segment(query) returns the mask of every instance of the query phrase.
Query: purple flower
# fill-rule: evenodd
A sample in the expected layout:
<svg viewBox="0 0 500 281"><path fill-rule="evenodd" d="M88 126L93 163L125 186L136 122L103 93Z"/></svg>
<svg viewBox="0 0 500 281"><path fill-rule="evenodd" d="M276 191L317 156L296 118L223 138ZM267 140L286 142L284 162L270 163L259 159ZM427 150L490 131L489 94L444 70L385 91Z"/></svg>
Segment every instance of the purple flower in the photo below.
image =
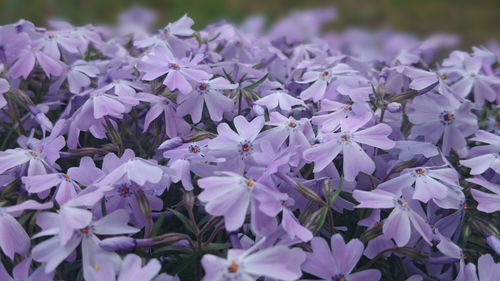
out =
<svg viewBox="0 0 500 281"><path fill-rule="evenodd" d="M343 130L349 130L350 128L358 126L361 122L365 122L364 120L370 119L373 114L367 103L355 103L351 105L325 99L321 100L319 113L328 112L332 112L330 113L313 116L311 119L313 124L319 126L322 132L331 132L336 131L339 127Z"/></svg>
<svg viewBox="0 0 500 281"><path fill-rule="evenodd" d="M260 183L231 172L223 172L223 176L215 176L203 178L198 181L198 184L203 190L198 197L201 202L206 203L205 208L208 213L214 216L224 216L226 230L231 231L235 231L243 225L248 209L252 209L256 208L256 200L259 203L258 208L267 215L272 217L276 216L281 209L281 203L280 198L286 195L273 190L266 186ZM252 215L252 224L255 224L255 217Z"/></svg>
<svg viewBox="0 0 500 281"><path fill-rule="evenodd" d="M105 158L109 158L108 163L108 167L109 173L96 182L96 186L106 189L111 186L125 179L135 183L140 186L144 186L146 182L155 184L160 182L163 176L163 171L157 164L150 160L149 161L135 156L134 152L128 148L120 158L113 154L107 154Z"/></svg>
<svg viewBox="0 0 500 281"><path fill-rule="evenodd" d="M142 79L148 81L153 80L165 74L167 75L163 82L171 91L178 90L183 94L188 94L194 89L189 81L200 81L210 79L211 75L202 70L196 68L198 63L202 60L202 56L196 56L193 58L184 58L180 59L175 57L168 48L163 45L157 45L152 51L139 62L137 66L139 70L145 73Z"/></svg>
<svg viewBox="0 0 500 281"><path fill-rule="evenodd" d="M63 244L61 239L59 226L53 222L57 219L53 213L44 213L40 214L36 223L42 227L42 232L34 236L37 237L51 235L55 236L38 244L33 248L32 253L33 259L39 262L44 262L46 267L46 272L51 272L81 244L82 246L82 252L84 275L86 279L90 272L89 267L94 269L97 264L95 258L98 254L106 254L108 259L114 259L117 254L104 251L99 246L100 239L95 235L110 235L136 233L140 230L128 225L129 216L125 210L117 210L95 221L91 220L85 223L81 223L79 228L75 229L71 234L70 238ZM70 223L68 220L62 223Z"/></svg>
<svg viewBox="0 0 500 281"><path fill-rule="evenodd" d="M314 172L321 172L342 150L343 158L343 164L344 176L347 181L353 181L360 171L369 174L373 173L375 169L375 163L361 147L358 143L364 144L388 150L394 147L395 143L387 137L392 133L391 127L385 124L380 124L358 131L364 125L370 120L366 119L351 128L347 131L343 131L325 136L323 143L315 145L304 152L303 156L305 160L315 162Z"/></svg>
<svg viewBox="0 0 500 281"><path fill-rule="evenodd" d="M136 95L140 100L152 103L153 104L150 109L147 113L144 119L144 127L143 132L146 132L150 125L152 121L159 117L163 112L164 116L164 121L167 135L171 138L178 136L182 136L186 134L191 130L191 126L182 118L177 115L175 105L172 101L165 97L161 96L157 96L150 94L144 93L140 93Z"/></svg>
<svg viewBox="0 0 500 281"><path fill-rule="evenodd" d="M235 117L233 122L237 132L238 133L233 132L227 123L220 123L217 127L218 136L208 143L208 148L213 152L216 157L224 157L227 161L224 167L230 167L233 169L238 169L242 167L242 164L247 163L252 161L252 156L257 147L256 143L256 139L264 124L264 117L260 116L249 122L242 116Z"/></svg>
<svg viewBox="0 0 500 281"><path fill-rule="evenodd" d="M496 172L500 174L500 162L498 152L500 152L500 136L493 134L483 130L478 130L473 138L469 139L472 141L487 143L489 145L481 146L476 146L471 149L470 154L472 157L466 160L461 160L460 164L469 168L471 168L470 175L478 175L483 173L490 168Z"/></svg>
<svg viewBox="0 0 500 281"><path fill-rule="evenodd" d="M227 259L208 254L204 255L201 261L206 274L203 280L210 281L227 280L238 281L255 280L262 276L275 279L284 280L297 280L302 274L300 266L306 258L305 254L301 249L295 248L291 249L283 245L274 246L254 252L256 246L244 250L230 249L227 255Z"/></svg>
<svg viewBox="0 0 500 281"><path fill-rule="evenodd" d="M422 135L426 142L437 144L442 137L442 150L447 156L450 152L450 148L454 148L460 155L465 154L466 148L466 143L465 138L475 132L478 128L476 116L470 112L470 105L468 102L461 104L457 104L456 100L439 95L429 93L415 98L409 105L408 117L413 126L409 138L415 138Z"/></svg>
<svg viewBox="0 0 500 281"><path fill-rule="evenodd" d="M15 266L12 271L12 278L8 273L2 263L0 263L0 280L5 281L53 281L54 276L56 272L45 273L45 267L41 266L37 268L31 273L30 267L32 260L31 258L26 258Z"/></svg>
<svg viewBox="0 0 500 281"><path fill-rule="evenodd" d="M403 195L394 194L380 189L370 191L354 190L353 196L360 204L355 208L393 208L393 210L383 223L383 230L384 234L387 239L393 238L400 248L408 244L412 235L412 226L421 236L427 243L431 245L432 235L432 231L430 227L424 220L425 215L418 202L411 199L412 192L407 189L403 191Z"/></svg>
<svg viewBox="0 0 500 281"><path fill-rule="evenodd" d="M413 199L416 199L426 204L431 199L444 199L449 192L450 186L458 186L458 174L454 169L446 168L437 169L428 167L418 167L407 170L399 176L379 184L378 189L398 193L404 188L415 185L415 191L413 195Z"/></svg>
<svg viewBox="0 0 500 281"><path fill-rule="evenodd" d="M337 77L351 75L357 71L353 69L349 66L343 63L339 63L331 67L327 68L322 71L309 71L304 74L301 81L296 81L299 83L308 83L313 82L313 84L301 93L299 97L303 100L313 99L314 102L317 102L324 97L328 87Z"/></svg>
<svg viewBox="0 0 500 281"><path fill-rule="evenodd" d="M25 177L20 178L25 185L26 190L30 193L38 193L41 198L45 197L47 191L51 189L52 187L57 186L54 198L57 203L61 205L70 200L76 197L77 193L81 190L77 183L73 180L69 173L54 173L42 175L37 175Z"/></svg>
<svg viewBox="0 0 500 281"><path fill-rule="evenodd" d="M336 234L331 237L330 248L324 238L316 237L311 241L312 253L308 253L306 261L302 266L304 271L325 280L329 280L340 281L344 280L361 281L377 281L381 279L381 274L378 270L370 269L354 273L351 273L362 255L364 247L362 242L357 239L353 239L346 244L343 238L340 234Z"/></svg>
<svg viewBox="0 0 500 281"><path fill-rule="evenodd" d="M498 95L493 85L500 85L500 78L487 75L481 71L483 63L482 59L475 57L471 57L467 55L464 59L462 66L464 68L452 68L452 71L460 75L461 79L451 86L456 95L462 98L467 97L472 89L474 94L474 102L479 105L483 105L485 100L492 102L494 102Z"/></svg>
<svg viewBox="0 0 500 281"><path fill-rule="evenodd" d="M7 102L4 96L4 95L8 90L9 92L10 87L9 82L6 80L2 78L0 78L0 109L7 105Z"/></svg>
<svg viewBox="0 0 500 281"><path fill-rule="evenodd" d="M305 103L303 101L292 96L285 90L276 90L254 102L259 105L264 106L269 110L272 110L278 107L282 110L287 111L291 111L292 106L300 105L305 106Z"/></svg>
<svg viewBox="0 0 500 281"><path fill-rule="evenodd" d="M89 273L89 281L125 281L129 280L160 281L178 281L177 278L163 274L157 276L161 268L160 262L156 259L150 259L144 266L142 259L138 256L134 254L128 254L121 262L120 258L110 260L108 256L100 254L95 257L95 265L89 266L87 270Z"/></svg>
<svg viewBox="0 0 500 281"><path fill-rule="evenodd" d="M500 185L492 183L480 176L476 176L475 178L466 179L466 181L476 184L485 188L494 193L488 193L475 189L471 189L471 193L473 197L478 203L477 210L488 213L492 213L500 210Z"/></svg>
<svg viewBox="0 0 500 281"><path fill-rule="evenodd" d="M30 238L24 229L14 217L20 216L24 210L40 210L52 208L52 202L41 204L32 200L27 200L20 204L6 207L0 207L0 247L6 256L13 260L15 253L25 255L28 251L30 247Z"/></svg>
<svg viewBox="0 0 500 281"><path fill-rule="evenodd" d="M223 113L232 111L234 107L234 102L228 97L224 95L224 90L231 90L237 88L239 84L232 84L227 80L221 77L200 82L197 82L192 92L187 95L178 95L177 102L179 105L177 109L177 114L181 116L190 115L194 124L200 122L204 104L206 104L210 117L214 121L222 121Z"/></svg>
<svg viewBox="0 0 500 281"><path fill-rule="evenodd" d="M419 69L412 67L405 67L404 74L411 79L411 83L409 85L410 88L418 91L422 94L430 91L436 87L438 88L438 92L443 95L451 95L452 91L446 81L448 75L435 72L430 72L425 70Z"/></svg>
<svg viewBox="0 0 500 281"><path fill-rule="evenodd" d="M43 46L38 42L32 42L28 47L24 48L18 56L17 60L10 68L8 73L11 78L17 78L21 76L26 80L32 71L35 66L35 61L40 65L47 76L50 77L51 75L55 76L59 76L63 70L63 66L62 62L55 58L48 55L39 49Z"/></svg>

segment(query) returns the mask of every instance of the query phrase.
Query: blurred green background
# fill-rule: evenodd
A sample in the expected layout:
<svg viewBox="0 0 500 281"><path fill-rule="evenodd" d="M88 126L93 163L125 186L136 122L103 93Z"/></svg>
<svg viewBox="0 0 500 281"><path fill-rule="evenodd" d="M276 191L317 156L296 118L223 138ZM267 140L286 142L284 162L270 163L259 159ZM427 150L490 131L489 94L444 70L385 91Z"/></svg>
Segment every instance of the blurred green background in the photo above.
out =
<svg viewBox="0 0 500 281"><path fill-rule="evenodd" d="M340 18L330 28L338 30L351 26L358 26L373 29L389 26L399 31L413 32L423 36L438 32L449 32L462 36L462 48L469 49L471 45L483 44L489 39L500 40L500 0L343 0L331 1L309 0L213 0L209 1L199 0L148 0L144 1L110 0L0 0L1 24L13 22L20 18L24 18L32 21L38 25L44 25L48 19L54 16L66 19L75 24L96 23L112 23L116 18L118 13L136 4L151 8L158 14L158 26L164 26L169 21L173 21L187 12L195 21L195 28L201 28L206 24L218 19L224 18L234 22L239 22L251 14L262 14L270 20L274 20L286 14L291 10L329 6L336 6Z"/></svg>

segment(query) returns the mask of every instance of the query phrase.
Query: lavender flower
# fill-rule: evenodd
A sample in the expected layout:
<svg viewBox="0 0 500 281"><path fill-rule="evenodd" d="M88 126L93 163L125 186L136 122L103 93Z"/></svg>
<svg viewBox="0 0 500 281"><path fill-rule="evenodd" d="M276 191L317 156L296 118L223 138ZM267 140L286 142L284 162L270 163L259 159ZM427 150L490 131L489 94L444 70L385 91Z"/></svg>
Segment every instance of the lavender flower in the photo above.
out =
<svg viewBox="0 0 500 281"><path fill-rule="evenodd" d="M316 237L311 241L312 253L307 254L307 259L301 268L306 272L326 280L370 280L377 281L382 277L378 270L372 269L351 273L362 255L364 247L361 241L357 239L353 239L346 244L340 234L336 234L331 237L331 251L327 243L323 238Z"/></svg>

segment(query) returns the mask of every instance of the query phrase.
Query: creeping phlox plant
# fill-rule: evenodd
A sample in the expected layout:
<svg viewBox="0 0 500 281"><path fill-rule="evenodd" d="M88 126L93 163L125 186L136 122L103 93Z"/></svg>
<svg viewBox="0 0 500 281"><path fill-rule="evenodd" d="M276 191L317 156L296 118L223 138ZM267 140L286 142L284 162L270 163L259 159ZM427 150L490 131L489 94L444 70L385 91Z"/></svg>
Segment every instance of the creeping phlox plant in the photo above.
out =
<svg viewBox="0 0 500 281"><path fill-rule="evenodd" d="M262 18L253 17L238 25L220 21L195 32L192 19L186 15L158 30L153 29L153 13L136 8L122 15L116 27L87 25L78 27L62 21L51 21L47 30L24 20L0 27L0 280L171 281L175 280L238 281L261 280L332 280L336 281L419 280L499 280L500 229L500 136L498 131L500 92L500 46L474 47L471 52L452 50L457 43L455 36L437 35L422 41L412 36L386 30L373 33L353 29L342 33L321 33L322 26L336 16L332 9L297 12L266 30Z"/></svg>

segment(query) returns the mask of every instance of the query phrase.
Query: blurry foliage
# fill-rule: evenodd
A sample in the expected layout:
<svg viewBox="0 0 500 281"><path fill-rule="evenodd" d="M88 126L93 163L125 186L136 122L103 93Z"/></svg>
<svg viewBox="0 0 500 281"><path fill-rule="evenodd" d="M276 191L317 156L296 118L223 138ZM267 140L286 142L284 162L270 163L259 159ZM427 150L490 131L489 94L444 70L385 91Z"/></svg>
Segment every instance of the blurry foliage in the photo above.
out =
<svg viewBox="0 0 500 281"><path fill-rule="evenodd" d="M45 25L47 19L55 16L79 25L89 23L111 23L116 19L117 14L135 4L139 4L155 11L158 15L157 24L162 25L174 20L187 13L195 20L195 28L201 28L207 24L219 19L226 19L236 22L240 22L249 15L260 14L271 20L275 20L292 10L329 6L334 6L338 9L339 19L331 27L338 31L351 26L359 26L371 29L385 27L391 27L399 31L415 32L420 35L427 35L437 32L445 32L454 33L462 37L462 47L469 49L471 45L484 43L491 39L500 40L500 0L358 0L339 0L335 1L307 0L209 0L147 0L143 1L115 0L0 0L0 24L5 24L24 18L32 21L37 25L41 26Z"/></svg>

